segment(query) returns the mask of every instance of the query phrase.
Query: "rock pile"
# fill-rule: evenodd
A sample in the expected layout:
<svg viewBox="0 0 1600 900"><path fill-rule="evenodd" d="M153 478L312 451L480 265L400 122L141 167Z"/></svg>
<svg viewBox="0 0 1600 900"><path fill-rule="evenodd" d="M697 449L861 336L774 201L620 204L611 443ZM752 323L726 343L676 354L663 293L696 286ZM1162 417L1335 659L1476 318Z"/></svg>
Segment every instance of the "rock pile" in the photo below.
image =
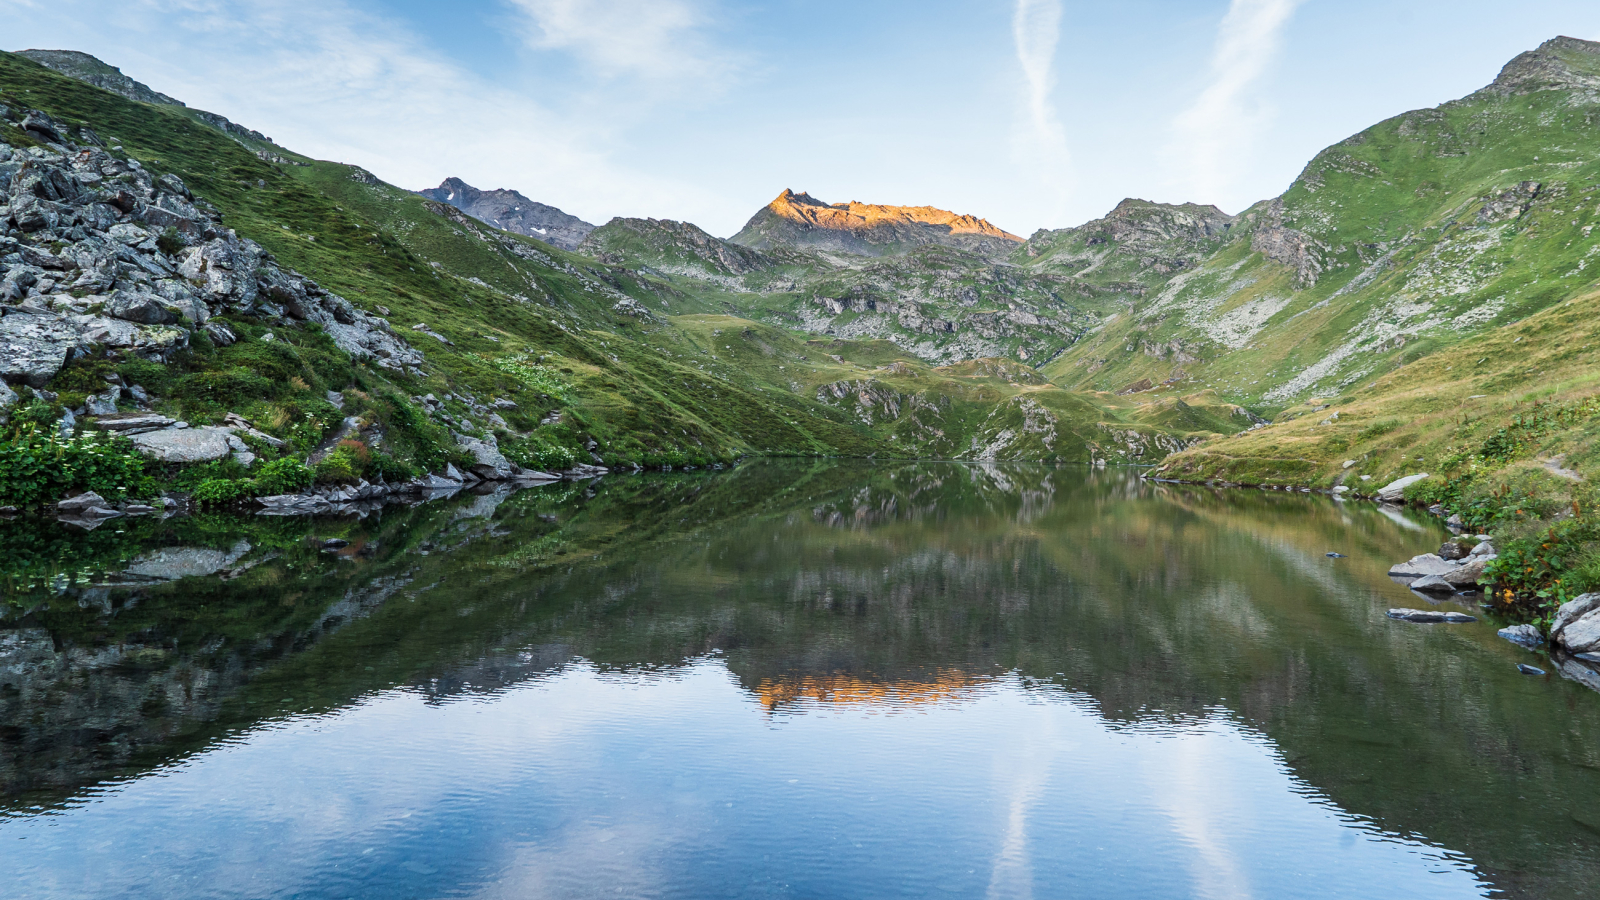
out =
<svg viewBox="0 0 1600 900"><path fill-rule="evenodd" d="M44 147L19 148L0 142L0 380L42 388L68 360L84 355L135 355L163 362L202 329L220 346L237 341L234 331L211 317L229 312L283 323L316 322L345 353L395 371L417 371L425 358L392 331L387 320L369 315L299 274L280 268L266 249L224 227L217 209L192 194L177 175L151 173L137 161L95 144L78 145L48 116L35 110L22 117L19 125Z"/></svg>

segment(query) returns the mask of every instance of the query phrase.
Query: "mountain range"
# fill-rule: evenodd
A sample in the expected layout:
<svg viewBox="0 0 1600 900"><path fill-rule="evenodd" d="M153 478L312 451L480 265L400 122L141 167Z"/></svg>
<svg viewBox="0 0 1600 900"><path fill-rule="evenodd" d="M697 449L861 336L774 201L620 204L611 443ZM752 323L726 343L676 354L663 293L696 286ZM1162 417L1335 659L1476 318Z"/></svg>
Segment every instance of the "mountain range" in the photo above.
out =
<svg viewBox="0 0 1600 900"><path fill-rule="evenodd" d="M674 219L616 218L596 227L510 190L480 191L455 178L420 194L392 186L358 167L306 158L222 117L187 108L85 54L41 50L0 56L1 135L14 152L2 185L21 183L23 169L95 141L150 171L177 177L239 234L370 315L393 321L428 363L403 372L376 372L362 394L397 398L374 419L434 422L450 442L494 439L530 460L546 450L614 465L700 464L755 452L1159 462L1175 477L1330 488L1376 483L1438 459L1500 471L1467 452L1535 407L1580 404L1595 389L1586 317L1600 260L1600 44L1561 36L1511 60L1491 84L1459 100L1390 117L1317 153L1285 192L1231 215L1213 206L1126 199L1098 220L1019 238L976 216L926 207L826 202L786 189L729 239ZM172 389L151 402L195 422L230 411L270 420L316 405L295 391L210 408L177 386L228 369L227 350L169 359ZM1591 464L1582 418L1567 417L1495 465L1539 475L1556 456L1581 475ZM28 265L47 273L12 299L50 306L67 286L28 256L77 239L63 225L35 233L7 224L6 277ZM49 391L74 383L94 352L65 364ZM344 375L303 380L334 392L350 385ZM257 326L246 315L216 311L246 333ZM173 250L197 239L178 232Z"/></svg>

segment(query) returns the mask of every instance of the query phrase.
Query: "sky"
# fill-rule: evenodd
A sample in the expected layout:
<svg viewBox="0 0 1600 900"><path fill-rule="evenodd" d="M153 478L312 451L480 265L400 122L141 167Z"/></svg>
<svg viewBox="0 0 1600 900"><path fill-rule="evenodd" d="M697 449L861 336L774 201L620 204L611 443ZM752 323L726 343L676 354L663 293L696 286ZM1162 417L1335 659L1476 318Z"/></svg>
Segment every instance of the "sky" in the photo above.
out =
<svg viewBox="0 0 1600 900"><path fill-rule="evenodd" d="M1507 60L1557 34L1600 40L1600 4L1585 0L969 0L225 0L0 0L0 47L87 51L161 92L268 134L283 146L314 157L357 164L398 186L420 190L455 175L482 189L510 188L598 224L620 215L685 220L726 237L786 187L826 200L933 206L981 216L1015 234L1075 225L1102 215L1124 198L1215 204L1231 214L1283 191L1316 151L1389 116L1458 98L1488 83Z"/></svg>

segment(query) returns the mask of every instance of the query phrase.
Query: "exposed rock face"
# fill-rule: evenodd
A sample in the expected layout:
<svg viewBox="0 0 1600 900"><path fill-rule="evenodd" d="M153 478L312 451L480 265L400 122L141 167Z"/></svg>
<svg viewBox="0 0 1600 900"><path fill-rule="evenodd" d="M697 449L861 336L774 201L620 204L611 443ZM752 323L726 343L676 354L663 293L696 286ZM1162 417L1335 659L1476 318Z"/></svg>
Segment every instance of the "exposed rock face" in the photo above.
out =
<svg viewBox="0 0 1600 900"><path fill-rule="evenodd" d="M1252 237L1251 249L1296 270L1295 287L1303 289L1314 286L1323 268L1321 254L1326 247L1309 234L1282 226L1283 203L1281 197L1273 201Z"/></svg>
<svg viewBox="0 0 1600 900"><path fill-rule="evenodd" d="M16 53L55 71L135 101L162 105L185 106L181 101L161 93L123 74L120 69L105 63L93 56L79 51L28 49Z"/></svg>
<svg viewBox="0 0 1600 900"><path fill-rule="evenodd" d="M1592 652L1600 649L1600 593L1585 593L1562 605L1558 610L1551 627L1550 637L1552 641L1574 653Z"/></svg>
<svg viewBox="0 0 1600 900"><path fill-rule="evenodd" d="M60 73L138 102L185 107L181 101L159 92L123 74L119 68L107 64L93 56L79 51L31 49L16 53ZM270 138L258 132L239 125L220 115L202 110L193 110L192 115L219 130L232 136L270 143Z"/></svg>
<svg viewBox="0 0 1600 900"><path fill-rule="evenodd" d="M531 200L514 190L501 189L482 191L455 177L444 179L439 187L417 192L422 196L451 205L484 222L498 228L532 237L564 250L575 251L595 226L554 207Z"/></svg>
<svg viewBox="0 0 1600 900"><path fill-rule="evenodd" d="M982 219L930 207L904 207L858 203L827 204L804 193L797 194L787 189L748 221L744 228L730 239L733 243L764 250L778 247L809 248L869 256L895 255L931 243L991 256L1007 254L1023 241Z"/></svg>
<svg viewBox="0 0 1600 900"><path fill-rule="evenodd" d="M1109 269L1120 275L1147 272L1157 276L1167 276L1196 266L1222 242L1238 220L1212 205L1155 203L1127 197L1104 217L1073 228L1037 231L1021 248L1028 260L1082 272Z"/></svg>
<svg viewBox="0 0 1600 900"><path fill-rule="evenodd" d="M1442 576L1455 570L1457 565L1434 554L1429 553L1416 556L1406 562L1397 564L1388 571L1389 576L1419 578L1427 576Z"/></svg>
<svg viewBox="0 0 1600 900"><path fill-rule="evenodd" d="M279 268L264 248L224 227L214 207L193 196L176 175L153 176L137 162L93 146L52 142L53 150L15 148L0 142L0 379L42 388L71 357L94 353L162 360L189 345L191 334L217 313L232 312L285 323L317 322L346 353L396 371L420 366L425 358L392 332L385 320L369 315L297 274ZM29 113L39 128L61 131L44 113Z"/></svg>
<svg viewBox="0 0 1600 900"><path fill-rule="evenodd" d="M1520 54L1505 65L1494 81L1483 92L1511 95L1524 94L1546 90L1600 90L1600 43L1562 36L1544 42L1534 50Z"/></svg>
<svg viewBox="0 0 1600 900"><path fill-rule="evenodd" d="M208 427L182 429L174 428L135 434L130 438L139 451L161 462L176 463L190 463L217 460L229 455L234 448L230 445L231 431L224 428Z"/></svg>

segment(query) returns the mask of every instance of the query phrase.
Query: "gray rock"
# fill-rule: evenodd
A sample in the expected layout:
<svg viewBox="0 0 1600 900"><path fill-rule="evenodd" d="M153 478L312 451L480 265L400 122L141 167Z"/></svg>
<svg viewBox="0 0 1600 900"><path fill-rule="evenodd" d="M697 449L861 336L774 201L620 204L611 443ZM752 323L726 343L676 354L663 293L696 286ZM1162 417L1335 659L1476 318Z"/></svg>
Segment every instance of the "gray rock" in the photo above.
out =
<svg viewBox="0 0 1600 900"><path fill-rule="evenodd" d="M459 484L464 481L464 476L455 468L453 464L448 464L443 476L447 480Z"/></svg>
<svg viewBox="0 0 1600 900"><path fill-rule="evenodd" d="M1409 586L1412 590L1427 593L1453 594L1457 592L1457 587L1438 575L1427 575L1412 581Z"/></svg>
<svg viewBox="0 0 1600 900"><path fill-rule="evenodd" d="M225 323L218 321L208 321L204 326L204 330L214 345L220 348L230 346L238 340L237 335Z"/></svg>
<svg viewBox="0 0 1600 900"><path fill-rule="evenodd" d="M56 506L59 513L77 513L88 509L100 507L109 507L109 503L98 493L90 491L59 501Z"/></svg>
<svg viewBox="0 0 1600 900"><path fill-rule="evenodd" d="M1572 653L1582 653L1600 651L1600 610L1592 610L1563 625L1558 632L1553 627L1554 640Z"/></svg>
<svg viewBox="0 0 1600 900"><path fill-rule="evenodd" d="M1518 671L1523 674L1541 676L1546 674L1545 670L1526 664L1517 664Z"/></svg>
<svg viewBox="0 0 1600 900"><path fill-rule="evenodd" d="M129 435L165 429L175 424L175 419L152 412L131 412L103 416L96 420L95 425L103 430L115 433Z"/></svg>
<svg viewBox="0 0 1600 900"><path fill-rule="evenodd" d="M171 325L178 321L178 315L168 309L163 298L156 295L118 290L105 302L104 309L107 316L147 325Z"/></svg>
<svg viewBox="0 0 1600 900"><path fill-rule="evenodd" d="M1495 547L1487 540L1483 540L1476 545L1469 553L1469 557L1476 557L1493 556L1497 555Z"/></svg>
<svg viewBox="0 0 1600 900"><path fill-rule="evenodd" d="M1403 499L1403 492L1405 488L1428 477L1428 473L1419 473L1400 478L1379 489L1376 494L1379 500L1387 502L1396 502Z"/></svg>
<svg viewBox="0 0 1600 900"><path fill-rule="evenodd" d="M1446 560L1457 561L1467 557L1469 549L1454 541L1448 541L1443 544L1437 552L1437 555Z"/></svg>
<svg viewBox="0 0 1600 900"><path fill-rule="evenodd" d="M1566 628L1589 613L1600 607L1600 592L1582 594L1559 607L1551 625L1550 640L1558 642Z"/></svg>
<svg viewBox="0 0 1600 900"><path fill-rule="evenodd" d="M1464 623L1477 621L1476 617L1453 611L1421 610L1401 608L1388 609L1387 615L1391 618L1414 623Z"/></svg>
<svg viewBox="0 0 1600 900"><path fill-rule="evenodd" d="M81 329L65 317L40 310L25 310L12 307L4 309L0 321L0 378L13 383L19 382L35 387L44 387L72 355L89 350Z"/></svg>
<svg viewBox="0 0 1600 900"><path fill-rule="evenodd" d="M88 395L85 405L88 416L100 416L113 415L117 413L116 400L120 395L120 389L112 389L100 394Z"/></svg>
<svg viewBox="0 0 1600 900"><path fill-rule="evenodd" d="M498 449L496 441L492 435L484 439L477 439L457 434L456 440L459 447L473 456L474 464L471 468L474 473L487 480L505 480L512 475L512 465Z"/></svg>
<svg viewBox="0 0 1600 900"><path fill-rule="evenodd" d="M1530 624L1521 624L1500 629L1497 633L1500 637L1517 644L1531 648L1543 646L1545 642L1544 634L1535 626Z"/></svg>
<svg viewBox="0 0 1600 900"><path fill-rule="evenodd" d="M207 426L181 429L177 428L134 434L131 438L138 451L161 462L190 463L221 459L233 452L228 439L233 436L228 429Z"/></svg>
<svg viewBox="0 0 1600 900"><path fill-rule="evenodd" d="M1456 569L1457 565L1434 554L1429 553L1416 556L1406 562L1397 564L1390 569L1388 574L1395 577L1420 577L1432 575L1443 575Z"/></svg>
<svg viewBox="0 0 1600 900"><path fill-rule="evenodd" d="M1456 568L1437 577L1459 590L1463 591L1476 589L1483 572L1491 558L1479 557L1468 559ZM1417 585L1413 584L1414 590Z"/></svg>
<svg viewBox="0 0 1600 900"><path fill-rule="evenodd" d="M17 394L6 384L0 380L0 415L5 410L14 405L18 400Z"/></svg>

